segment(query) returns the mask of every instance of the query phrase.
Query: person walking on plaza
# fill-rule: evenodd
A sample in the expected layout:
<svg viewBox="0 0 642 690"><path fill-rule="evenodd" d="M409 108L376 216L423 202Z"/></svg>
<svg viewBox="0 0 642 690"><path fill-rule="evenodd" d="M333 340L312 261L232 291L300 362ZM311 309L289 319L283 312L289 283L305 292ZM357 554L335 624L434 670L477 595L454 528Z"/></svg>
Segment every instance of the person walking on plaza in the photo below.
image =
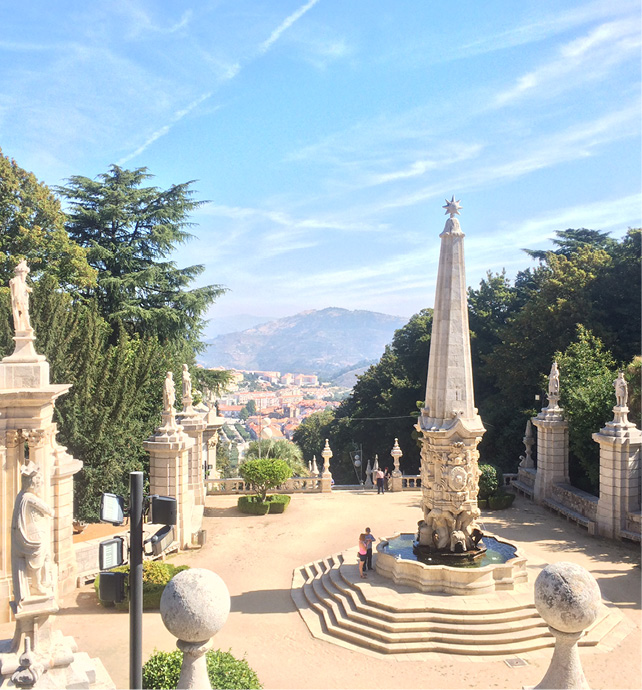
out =
<svg viewBox="0 0 642 690"><path fill-rule="evenodd" d="M373 545L376 540L369 527L365 527L365 536L364 540L366 544L367 549L365 565L363 569L373 571L372 563Z"/></svg>
<svg viewBox="0 0 642 690"><path fill-rule="evenodd" d="M366 578L367 576L364 571L367 555L367 550L368 548L365 539L367 534L363 533L359 537L358 549L359 565L359 572L361 578Z"/></svg>
<svg viewBox="0 0 642 690"><path fill-rule="evenodd" d="M377 488L377 494L383 494L385 490L384 483L384 473L379 467L375 473L376 482Z"/></svg>

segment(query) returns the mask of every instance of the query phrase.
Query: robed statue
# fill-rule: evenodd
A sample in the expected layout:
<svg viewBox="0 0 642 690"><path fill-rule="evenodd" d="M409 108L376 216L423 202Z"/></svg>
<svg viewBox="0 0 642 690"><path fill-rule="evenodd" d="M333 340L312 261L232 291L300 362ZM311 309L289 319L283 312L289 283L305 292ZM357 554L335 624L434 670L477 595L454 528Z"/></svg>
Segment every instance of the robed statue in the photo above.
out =
<svg viewBox="0 0 642 690"><path fill-rule="evenodd" d="M17 608L30 596L37 595L44 596L53 594L53 584L51 576L50 543L50 526L49 519L54 517L54 512L47 503L37 495L43 483L41 471L32 461L21 467L22 487L15 500L11 529L11 547L14 599Z"/></svg>

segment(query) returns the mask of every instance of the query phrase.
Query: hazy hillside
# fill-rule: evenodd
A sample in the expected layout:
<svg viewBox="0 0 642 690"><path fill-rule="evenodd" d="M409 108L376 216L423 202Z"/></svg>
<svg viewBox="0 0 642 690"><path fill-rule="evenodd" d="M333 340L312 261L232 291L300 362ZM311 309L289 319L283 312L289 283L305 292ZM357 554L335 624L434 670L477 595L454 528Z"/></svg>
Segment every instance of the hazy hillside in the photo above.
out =
<svg viewBox="0 0 642 690"><path fill-rule="evenodd" d="M242 369L277 370L283 372L315 373L326 376L379 359L385 347L391 340L395 330L406 324L407 318L360 310L354 311L337 308L328 308L321 310L313 310L276 320L239 332L219 336L213 339L199 359L206 366L220 366Z"/></svg>

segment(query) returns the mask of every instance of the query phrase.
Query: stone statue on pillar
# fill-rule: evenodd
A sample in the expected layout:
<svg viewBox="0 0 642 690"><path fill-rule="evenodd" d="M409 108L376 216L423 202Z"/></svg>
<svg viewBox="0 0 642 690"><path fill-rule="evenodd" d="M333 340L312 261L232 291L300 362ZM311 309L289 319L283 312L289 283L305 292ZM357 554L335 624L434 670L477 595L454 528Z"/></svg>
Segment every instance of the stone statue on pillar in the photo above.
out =
<svg viewBox="0 0 642 690"><path fill-rule="evenodd" d="M623 372L620 371L617 378L614 380L613 384L615 389L616 397L616 407L626 407L628 400L628 386L624 376Z"/></svg>
<svg viewBox="0 0 642 690"><path fill-rule="evenodd" d="M549 407L557 407L560 396L560 380L557 362L554 361L549 375L548 396Z"/></svg>
<svg viewBox="0 0 642 690"><path fill-rule="evenodd" d="M33 289L26 284L26 277L30 270L24 258L15 268L15 277L9 280L14 326L15 332L29 332L33 330L30 324L29 313L29 294Z"/></svg>
<svg viewBox="0 0 642 690"><path fill-rule="evenodd" d="M21 609L24 601L34 596L43 597L53 597L53 580L51 572L50 539L50 526L49 519L54 516L54 511L37 494L42 484L42 475L39 467L31 462L21 467L22 487L16 498L13 514L11 530L12 539L11 544L13 588L14 592L14 605L16 613Z"/></svg>

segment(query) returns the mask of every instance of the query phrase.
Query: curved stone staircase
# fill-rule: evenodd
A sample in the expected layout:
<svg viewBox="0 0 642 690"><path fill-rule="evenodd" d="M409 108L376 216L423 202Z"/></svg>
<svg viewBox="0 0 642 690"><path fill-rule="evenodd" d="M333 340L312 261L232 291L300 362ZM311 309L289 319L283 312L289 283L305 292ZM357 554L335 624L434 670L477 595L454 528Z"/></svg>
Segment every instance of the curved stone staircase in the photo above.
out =
<svg viewBox="0 0 642 690"><path fill-rule="evenodd" d="M360 579L356 559L356 550L352 549L299 567L293 573L292 596L313 636L351 648L356 648L378 654L414 654L432 652L473 656L511 656L554 646L554 638L533 605L532 585L521 585L512 591L500 591L491 595L467 596L424 594L410 588L396 585L375 572L368 572L368 579ZM618 610L605 607L603 614L580 641L580 646L595 646L620 621L621 615Z"/></svg>

